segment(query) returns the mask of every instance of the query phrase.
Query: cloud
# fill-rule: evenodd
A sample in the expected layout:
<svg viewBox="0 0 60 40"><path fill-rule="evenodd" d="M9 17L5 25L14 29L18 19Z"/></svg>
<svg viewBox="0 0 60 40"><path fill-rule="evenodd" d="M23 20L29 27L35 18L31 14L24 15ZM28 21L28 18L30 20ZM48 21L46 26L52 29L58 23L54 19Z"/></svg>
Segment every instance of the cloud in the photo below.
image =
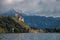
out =
<svg viewBox="0 0 60 40"><path fill-rule="evenodd" d="M28 15L37 15L37 16L44 15L44 16L55 16L56 17L56 16L60 16L60 11L59 10L60 10L60 2L56 2L56 0L15 0L15 1L14 0L12 4L9 4L4 2L5 0L3 0L3 2L2 2L2 9L1 10L2 10L2 12L5 12L9 10L12 9L12 8L15 9L16 11L20 12L21 9L24 13ZM1 7L0 8L1 8Z"/></svg>

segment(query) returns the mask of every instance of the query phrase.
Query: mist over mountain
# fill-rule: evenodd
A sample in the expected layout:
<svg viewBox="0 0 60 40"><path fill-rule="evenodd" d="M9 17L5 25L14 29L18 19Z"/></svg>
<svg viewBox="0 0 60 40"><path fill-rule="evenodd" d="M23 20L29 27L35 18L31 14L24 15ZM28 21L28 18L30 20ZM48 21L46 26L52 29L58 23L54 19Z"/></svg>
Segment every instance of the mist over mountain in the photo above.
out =
<svg viewBox="0 0 60 40"><path fill-rule="evenodd" d="M25 23L32 27L41 28L59 28L60 26L60 17L54 17L56 18L52 17L48 17L42 16L30 15L28 16L24 13L20 11L21 12L17 12L14 10L9 10L8 12L0 14L0 16L6 16L4 15L10 16L14 16L16 12L17 13L20 14L24 17L25 21Z"/></svg>
<svg viewBox="0 0 60 40"><path fill-rule="evenodd" d="M18 12L13 9L10 10L4 13L0 13L0 16L7 16L5 15L9 16L13 16L17 13L22 15L25 16L25 14L24 13L20 11L21 12Z"/></svg>

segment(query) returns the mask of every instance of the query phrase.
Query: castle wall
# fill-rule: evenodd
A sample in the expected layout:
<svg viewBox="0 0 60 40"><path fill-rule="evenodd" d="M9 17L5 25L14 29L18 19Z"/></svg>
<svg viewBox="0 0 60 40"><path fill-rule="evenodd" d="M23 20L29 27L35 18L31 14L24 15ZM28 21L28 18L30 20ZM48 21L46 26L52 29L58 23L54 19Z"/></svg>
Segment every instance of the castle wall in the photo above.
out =
<svg viewBox="0 0 60 40"><path fill-rule="evenodd" d="M19 21L20 21L24 22L24 18L21 18L20 16Z"/></svg>

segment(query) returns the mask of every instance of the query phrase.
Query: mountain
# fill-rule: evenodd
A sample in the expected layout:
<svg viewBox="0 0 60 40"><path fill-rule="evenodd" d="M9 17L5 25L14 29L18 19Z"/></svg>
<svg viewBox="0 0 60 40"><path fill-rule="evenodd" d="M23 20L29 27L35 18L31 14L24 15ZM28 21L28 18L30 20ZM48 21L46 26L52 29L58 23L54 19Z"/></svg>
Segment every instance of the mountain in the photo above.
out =
<svg viewBox="0 0 60 40"><path fill-rule="evenodd" d="M0 33L31 33L32 32L32 33L40 33L40 32L60 32L60 28L45 28L45 25L44 28L40 28L43 27L43 26L40 27L40 26L38 26L38 24L37 24L37 27L36 26L33 26L34 24L33 24L34 22L38 22L34 20L32 24L31 27L29 26L25 23L18 20L16 17L13 16L11 17L11 16L0 16ZM31 22L32 21L26 20L27 22ZM51 25L47 26L48 27ZM32 18L34 18L33 16ZM59 22L60 23L59 21L57 23ZM29 17L28 18L29 18ZM30 17L31 18L31 17ZM44 19L44 18L43 18ZM32 19L33 20L33 19ZM37 20L37 19L36 19ZM40 24L41 25L41 24ZM38 28L38 29L37 29Z"/></svg>
<svg viewBox="0 0 60 40"><path fill-rule="evenodd" d="M36 29L38 28L28 26L27 24L23 22L18 20L16 17L12 16L13 17L9 16L0 16L0 33L36 33L43 32L47 32L45 30L47 29Z"/></svg>
<svg viewBox="0 0 60 40"><path fill-rule="evenodd" d="M60 28L60 18L59 17L55 18L51 17L39 16L27 16L23 17L25 18L25 23L29 25L30 27L34 27L39 29L42 28Z"/></svg>
<svg viewBox="0 0 60 40"><path fill-rule="evenodd" d="M10 10L4 13L1 13L0 16L6 16L4 15L9 16L14 16L16 12L17 13L20 14L24 16L26 15L22 12L18 12L13 9Z"/></svg>
<svg viewBox="0 0 60 40"><path fill-rule="evenodd" d="M13 9L9 10L8 12L1 14L0 15L0 16L4 15L3 16L7 15L10 16L14 16L16 12L17 13L18 13L24 16L25 23L32 27L35 27L40 29L41 28L59 28L60 26L60 17L55 18L51 17L39 16L28 16L22 12L17 12Z"/></svg>

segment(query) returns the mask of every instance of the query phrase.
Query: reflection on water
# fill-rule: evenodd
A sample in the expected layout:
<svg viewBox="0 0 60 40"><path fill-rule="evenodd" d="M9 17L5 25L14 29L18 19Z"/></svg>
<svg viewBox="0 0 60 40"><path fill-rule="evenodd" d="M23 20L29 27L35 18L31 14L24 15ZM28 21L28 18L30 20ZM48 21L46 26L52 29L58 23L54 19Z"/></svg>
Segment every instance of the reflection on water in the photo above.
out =
<svg viewBox="0 0 60 40"><path fill-rule="evenodd" d="M60 40L60 34L58 33L25 33L21 34L0 34L0 40Z"/></svg>

